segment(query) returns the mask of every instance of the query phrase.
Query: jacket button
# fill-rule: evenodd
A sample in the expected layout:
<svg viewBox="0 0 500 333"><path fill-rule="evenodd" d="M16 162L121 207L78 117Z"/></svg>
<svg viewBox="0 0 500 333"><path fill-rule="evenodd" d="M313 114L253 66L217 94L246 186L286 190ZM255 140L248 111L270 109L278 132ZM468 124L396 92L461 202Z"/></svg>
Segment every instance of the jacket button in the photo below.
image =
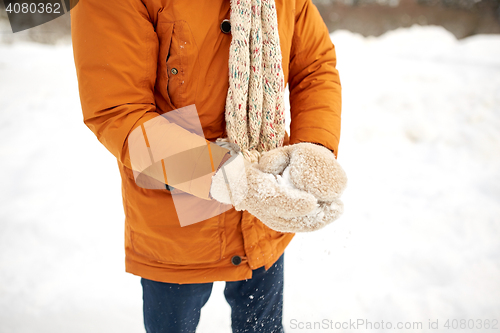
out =
<svg viewBox="0 0 500 333"><path fill-rule="evenodd" d="M171 71L172 74L175 75L179 72L178 71L176 68L172 68Z"/></svg>
<svg viewBox="0 0 500 333"><path fill-rule="evenodd" d="M242 260L241 257L236 255L237 256L233 256L231 259L231 263L236 266L240 264L241 264Z"/></svg>
<svg viewBox="0 0 500 333"><path fill-rule="evenodd" d="M221 31L226 34L230 33L231 29L231 24L229 19L224 19L221 24L220 27Z"/></svg>

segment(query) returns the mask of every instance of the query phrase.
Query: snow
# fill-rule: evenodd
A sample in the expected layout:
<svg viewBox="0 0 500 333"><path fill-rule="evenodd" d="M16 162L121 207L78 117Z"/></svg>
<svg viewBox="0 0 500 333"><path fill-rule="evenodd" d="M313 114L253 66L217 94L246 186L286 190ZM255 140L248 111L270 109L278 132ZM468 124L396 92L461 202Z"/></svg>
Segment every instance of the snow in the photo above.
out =
<svg viewBox="0 0 500 333"><path fill-rule="evenodd" d="M336 31L330 35L336 47L343 89L343 121L338 160L347 172L349 183L343 197L346 212L338 221L317 232L297 235L286 252L284 325L287 332L311 332L297 325L323 321L346 322L362 319L373 323L422 322L424 329L405 329L404 333L427 331L429 321L439 321L439 331L444 331L445 319L500 319L500 35L479 35L459 41L441 27L414 27L389 32L378 38L367 38L345 31ZM71 46L65 45L49 46L21 42L8 45L0 43L0 172L4 175L0 188L0 333L39 332L142 332L142 296L139 278L124 272L123 223L119 173L114 159L83 124ZM202 312L198 333L230 332L230 310L222 295L223 282L216 282L210 299ZM485 329L457 330L453 332L493 332ZM360 332L384 331L359 327Z"/></svg>

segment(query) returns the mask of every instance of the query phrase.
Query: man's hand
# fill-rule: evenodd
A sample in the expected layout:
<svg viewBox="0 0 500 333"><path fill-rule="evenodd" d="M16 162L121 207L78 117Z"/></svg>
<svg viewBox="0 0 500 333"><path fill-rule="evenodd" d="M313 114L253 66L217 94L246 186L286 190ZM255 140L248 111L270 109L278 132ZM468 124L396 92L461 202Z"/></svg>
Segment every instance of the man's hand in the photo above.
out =
<svg viewBox="0 0 500 333"><path fill-rule="evenodd" d="M281 176L288 167L291 184L297 188L312 194L320 201L332 201L340 197L347 184L347 177L344 171L335 158L334 154L328 149L322 146L310 143L300 143L282 147L267 152L263 154L259 162L258 167L261 171Z"/></svg>
<svg viewBox="0 0 500 333"><path fill-rule="evenodd" d="M212 183L210 193L213 198L221 203L232 204L237 211L246 210L255 216L279 216L291 218L304 215L313 212L317 207L317 200L312 194L285 186L275 175L261 171L253 164L246 161L240 153L236 153L226 164L222 166L212 178Z"/></svg>
<svg viewBox="0 0 500 333"><path fill-rule="evenodd" d="M289 218L285 216L256 216L272 229L284 232L302 232L318 230L337 219L343 212L343 204L339 198L346 187L347 181L346 174L331 151L322 146L309 143L301 143L293 145L281 147L267 152L263 154L257 167L262 171L276 175L280 183L284 186L312 194L317 201L318 205L316 209L302 216L297 216Z"/></svg>
<svg viewBox="0 0 500 333"><path fill-rule="evenodd" d="M324 147L308 143L300 143L295 145L281 147L262 154L259 164L246 162L241 154L235 153L231 159L223 165L217 173L212 177L211 196L219 202L234 205L236 210L246 210L272 229L283 232L303 232L317 230L337 219L343 213L343 205L339 198L346 186L347 178L344 171L336 160L334 154Z"/></svg>

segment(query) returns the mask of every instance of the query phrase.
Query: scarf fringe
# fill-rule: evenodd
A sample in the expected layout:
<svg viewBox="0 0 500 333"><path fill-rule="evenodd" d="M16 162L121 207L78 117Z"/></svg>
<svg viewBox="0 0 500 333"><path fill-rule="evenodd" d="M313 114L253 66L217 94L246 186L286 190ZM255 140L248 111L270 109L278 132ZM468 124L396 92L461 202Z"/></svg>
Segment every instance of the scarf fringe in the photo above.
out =
<svg viewBox="0 0 500 333"><path fill-rule="evenodd" d="M246 160L251 163L258 163L260 159L261 155L261 153L260 152L256 150L252 150L242 149L237 145L233 143L226 137L227 138L219 138L216 140L216 144L220 146L229 150L230 150L232 156L233 155L239 153L241 153L245 159Z"/></svg>

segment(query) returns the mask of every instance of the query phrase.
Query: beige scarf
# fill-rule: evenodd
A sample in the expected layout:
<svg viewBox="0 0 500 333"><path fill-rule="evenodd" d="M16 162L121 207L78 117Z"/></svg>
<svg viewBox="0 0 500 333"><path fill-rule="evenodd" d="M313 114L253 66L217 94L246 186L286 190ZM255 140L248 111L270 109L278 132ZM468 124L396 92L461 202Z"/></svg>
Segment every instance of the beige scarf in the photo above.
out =
<svg viewBox="0 0 500 333"><path fill-rule="evenodd" d="M229 62L229 86L225 109L226 129L229 142L237 145L247 160L254 162L258 161L261 153L282 146L285 132L285 121L283 95L285 83L282 67L282 58L279 39L275 0L230 0L230 16L232 40L230 45Z"/></svg>

